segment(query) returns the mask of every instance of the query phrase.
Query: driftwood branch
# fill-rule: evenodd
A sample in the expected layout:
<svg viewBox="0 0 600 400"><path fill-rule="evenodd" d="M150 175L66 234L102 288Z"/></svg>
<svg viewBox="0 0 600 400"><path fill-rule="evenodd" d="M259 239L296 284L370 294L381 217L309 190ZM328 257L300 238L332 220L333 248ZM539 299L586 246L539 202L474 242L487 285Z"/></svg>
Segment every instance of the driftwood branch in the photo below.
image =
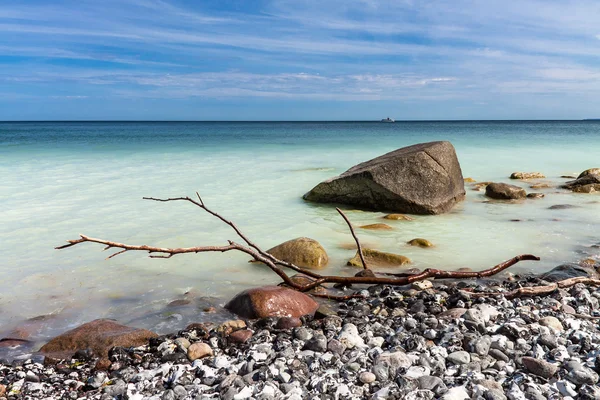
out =
<svg viewBox="0 0 600 400"><path fill-rule="evenodd" d="M365 260L360 242L356 235L352 225L347 216L343 213L341 209L336 207L336 209L338 212L343 218L347 224L352 235L356 243L360 259L364 269L369 269Z"/></svg>
<svg viewBox="0 0 600 400"><path fill-rule="evenodd" d="M508 299L511 299L519 297L526 297L546 295L554 293L557 289L568 288L580 283L590 286L600 286L600 279L597 279L585 277L576 277L574 278L570 278L547 285L527 287L521 287L510 291L498 292L475 292L464 290L463 291L471 297L489 297L502 296Z"/></svg>
<svg viewBox="0 0 600 400"><path fill-rule="evenodd" d="M181 254L209 252L225 252L234 250L244 252L255 260L265 264L282 279L285 284L299 291L309 291L325 283L346 284L379 284L404 285L432 278L436 279L443 278L457 279L480 278L492 276L504 270L521 261L528 260L540 260L536 256L527 254L517 256L488 269L477 272L447 271L436 269L427 269L417 274L401 274L381 276L377 276L370 271L364 259L361 245L347 216L340 209L336 209L346 222L356 243L363 266L370 273L357 276L326 276L300 267L275 257L263 250L242 233L240 229L232 222L206 206L200 195L196 192L197 200L189 197L182 197L162 199L149 197L143 199L161 202L183 201L191 203L217 218L232 228L245 245L228 240L228 244L220 246L202 246L182 248L172 248L143 245L133 245L95 238L81 234L79 239L69 240L67 244L55 248L63 249L87 242L96 243L105 245L104 250L111 249L120 249L107 258L112 258L128 251L137 251L148 252L150 258L168 258ZM290 278L283 268L290 269L308 276L313 279L310 283L300 284ZM356 296L336 296L325 294L315 294L319 297L324 297L334 299L348 299Z"/></svg>

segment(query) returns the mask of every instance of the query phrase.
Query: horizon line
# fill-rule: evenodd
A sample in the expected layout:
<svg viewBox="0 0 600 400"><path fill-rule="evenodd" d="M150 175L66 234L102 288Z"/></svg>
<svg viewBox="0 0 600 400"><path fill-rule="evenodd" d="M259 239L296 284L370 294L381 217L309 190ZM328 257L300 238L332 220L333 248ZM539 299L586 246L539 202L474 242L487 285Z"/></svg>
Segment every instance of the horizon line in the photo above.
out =
<svg viewBox="0 0 600 400"><path fill-rule="evenodd" d="M120 119L63 120L0 120L0 123L114 123L118 122L127 123L382 123L386 124L402 122L570 122L593 121L600 121L600 118L587 118L583 119L432 119L396 120L393 122L388 122L381 120L374 120L370 119L360 120L137 120Z"/></svg>

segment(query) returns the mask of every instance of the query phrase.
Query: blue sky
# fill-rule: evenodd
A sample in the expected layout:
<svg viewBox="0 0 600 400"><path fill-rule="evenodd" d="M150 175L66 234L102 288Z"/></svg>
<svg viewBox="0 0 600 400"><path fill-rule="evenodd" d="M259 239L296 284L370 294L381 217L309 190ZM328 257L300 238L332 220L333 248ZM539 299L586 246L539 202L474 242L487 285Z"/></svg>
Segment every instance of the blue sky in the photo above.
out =
<svg viewBox="0 0 600 400"><path fill-rule="evenodd" d="M389 116L399 119L571 119L600 117L600 1L594 0L427 0L230 0L46 0L7 0L0 2L0 120L101 120L105 119L198 120L334 120L378 119Z"/></svg>

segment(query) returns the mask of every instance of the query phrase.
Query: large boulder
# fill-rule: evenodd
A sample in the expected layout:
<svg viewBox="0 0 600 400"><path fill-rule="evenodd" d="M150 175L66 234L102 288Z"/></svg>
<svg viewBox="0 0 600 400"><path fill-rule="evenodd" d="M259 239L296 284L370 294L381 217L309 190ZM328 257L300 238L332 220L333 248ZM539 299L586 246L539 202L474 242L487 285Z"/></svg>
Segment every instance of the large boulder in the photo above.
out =
<svg viewBox="0 0 600 400"><path fill-rule="evenodd" d="M148 330L129 327L120 324L112 320L104 319L97 319L66 332L59 336L51 340L40 349L41 353L54 355L61 354L63 358L68 358L77 351L89 349L98 357L107 357L110 349L115 346L124 347L136 347L147 344L150 338L156 337L158 335Z"/></svg>
<svg viewBox="0 0 600 400"><path fill-rule="evenodd" d="M519 186L511 185L503 183L491 183L486 186L486 196L494 199L507 200L521 199L526 198L526 191Z"/></svg>
<svg viewBox="0 0 600 400"><path fill-rule="evenodd" d="M600 168L591 168L582 172L577 178L578 179L588 175L594 174L595 175L600 175Z"/></svg>
<svg viewBox="0 0 600 400"><path fill-rule="evenodd" d="M263 286L265 287L254 288L246 290L238 294L226 304L225 308L243 318L252 319L260 319L270 317L300 317L306 315L313 315L318 307L318 303L307 295L295 290L278 286Z"/></svg>
<svg viewBox="0 0 600 400"><path fill-rule="evenodd" d="M318 241L305 237L301 237L287 241L266 251L266 252L279 259L307 269L319 269L325 267L328 262L328 256L325 250Z"/></svg>
<svg viewBox="0 0 600 400"><path fill-rule="evenodd" d="M392 211L416 214L438 214L447 212L458 202L464 199L465 195L463 176L454 148L450 142L439 141L414 145L396 150L376 158L357 165L340 175L320 183L303 196L305 200L317 202L346 204L379 211Z"/></svg>

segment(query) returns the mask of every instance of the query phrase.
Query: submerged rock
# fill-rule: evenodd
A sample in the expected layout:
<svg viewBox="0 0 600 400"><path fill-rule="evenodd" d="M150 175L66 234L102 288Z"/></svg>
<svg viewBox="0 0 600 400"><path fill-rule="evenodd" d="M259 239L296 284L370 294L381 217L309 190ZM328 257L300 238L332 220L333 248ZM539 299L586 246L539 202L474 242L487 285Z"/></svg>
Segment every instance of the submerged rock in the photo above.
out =
<svg viewBox="0 0 600 400"><path fill-rule="evenodd" d="M325 267L329 260L326 252L319 242L310 238L302 237L287 241L266 251L266 252L279 259L307 269L319 269Z"/></svg>
<svg viewBox="0 0 600 400"><path fill-rule="evenodd" d="M527 193L527 198L535 199L539 199L544 197L546 196L542 193L529 193L528 195Z"/></svg>
<svg viewBox="0 0 600 400"><path fill-rule="evenodd" d="M50 341L41 348L40 352L47 354L63 353L66 359L79 350L91 349L95 355L102 357L106 357L110 348L117 346L124 347L135 347L147 344L149 339L158 335L148 330L135 328L122 325L112 320L104 319L97 319L64 333Z"/></svg>
<svg viewBox="0 0 600 400"><path fill-rule="evenodd" d="M448 142L430 142L402 148L357 165L340 175L320 183L304 196L305 200L318 202L347 204L374 210L386 210L418 214L438 214L447 212L458 202L463 200L465 196L464 183L459 163L453 145Z"/></svg>
<svg viewBox="0 0 600 400"><path fill-rule="evenodd" d="M433 243L432 243L426 239L422 238L414 238L406 243L412 246L423 247L433 247Z"/></svg>
<svg viewBox="0 0 600 400"><path fill-rule="evenodd" d="M546 178L544 177L546 176L539 172L513 172L510 177L510 179L517 179L522 180L531 179L535 179Z"/></svg>
<svg viewBox="0 0 600 400"><path fill-rule="evenodd" d="M505 200L522 199L526 197L526 193L524 189L520 188L519 186L511 185L503 183L491 183L486 186L486 196L495 199Z"/></svg>
<svg viewBox="0 0 600 400"><path fill-rule="evenodd" d="M371 224L360 226L361 229L374 230L394 230L392 229L394 228L389 225L381 223L374 223L376 224Z"/></svg>
<svg viewBox="0 0 600 400"><path fill-rule="evenodd" d="M395 213L397 214L390 214L386 215L383 217L384 219L393 220L403 220L410 221L415 219L411 217L403 214L399 214Z"/></svg>
<svg viewBox="0 0 600 400"><path fill-rule="evenodd" d="M224 307L243 318L254 319L272 317L300 317L306 315L313 315L318 307L318 303L305 294L292 289L278 286L264 286L264 287L249 289L242 292L237 295L230 301Z"/></svg>
<svg viewBox="0 0 600 400"><path fill-rule="evenodd" d="M363 255L368 266L373 267L389 267L400 266L406 264L411 263L410 259L404 256L366 248L367 249L363 249ZM352 259L348 261L347 266L363 267L358 250L356 254Z"/></svg>

